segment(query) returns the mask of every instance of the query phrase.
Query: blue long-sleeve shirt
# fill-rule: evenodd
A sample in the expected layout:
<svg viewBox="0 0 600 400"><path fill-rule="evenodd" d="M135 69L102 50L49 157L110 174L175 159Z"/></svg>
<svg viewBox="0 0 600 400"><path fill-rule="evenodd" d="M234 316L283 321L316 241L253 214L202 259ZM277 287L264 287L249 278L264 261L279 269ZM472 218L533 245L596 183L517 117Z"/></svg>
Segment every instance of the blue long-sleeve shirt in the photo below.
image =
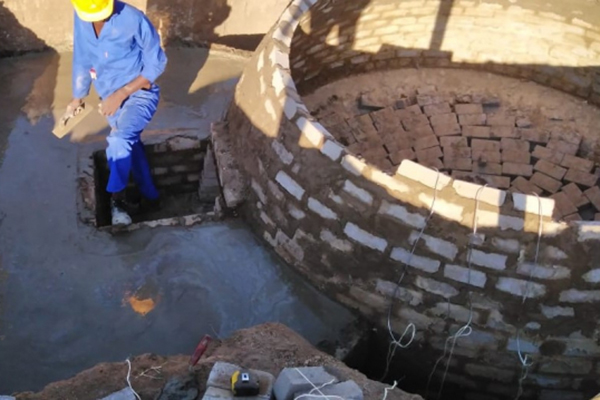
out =
<svg viewBox="0 0 600 400"><path fill-rule="evenodd" d="M129 5L116 0L114 4L114 13L106 22L98 38L92 23L83 21L75 13L74 37L73 76L72 89L74 98L83 98L88 95L92 81L101 98L105 98L141 75L153 83L162 73L166 66L167 58L161 47L158 33L146 16L139 10ZM96 77L92 79L94 73Z"/></svg>

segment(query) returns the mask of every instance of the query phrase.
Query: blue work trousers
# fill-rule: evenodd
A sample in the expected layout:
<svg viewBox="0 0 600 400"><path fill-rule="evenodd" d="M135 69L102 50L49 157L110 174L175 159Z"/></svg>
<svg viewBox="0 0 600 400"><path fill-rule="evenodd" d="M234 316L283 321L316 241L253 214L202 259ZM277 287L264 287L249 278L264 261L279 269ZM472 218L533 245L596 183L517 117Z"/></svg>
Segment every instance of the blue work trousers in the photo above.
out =
<svg viewBox="0 0 600 400"><path fill-rule="evenodd" d="M108 117L108 121L112 129L110 134L107 138L108 144L106 152L110 173L107 188L108 193L116 193L126 189L131 173L141 193L147 199L154 200L158 198L159 194L153 182L149 166L141 139L141 134L151 120L157 109L160 91L158 85L152 85L150 90L139 90L130 96L113 116Z"/></svg>

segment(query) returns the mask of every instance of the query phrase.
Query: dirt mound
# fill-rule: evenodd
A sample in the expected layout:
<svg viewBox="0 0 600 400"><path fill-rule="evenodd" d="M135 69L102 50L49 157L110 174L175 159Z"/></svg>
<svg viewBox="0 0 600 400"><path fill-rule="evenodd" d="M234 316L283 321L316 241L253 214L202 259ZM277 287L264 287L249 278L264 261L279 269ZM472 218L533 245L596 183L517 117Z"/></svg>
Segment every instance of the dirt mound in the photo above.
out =
<svg viewBox="0 0 600 400"><path fill-rule="evenodd" d="M264 370L276 376L285 367L322 365L331 368L339 377L355 380L363 389L366 400L379 400L383 398L386 385L379 382L371 381L359 372L349 368L339 360L317 350L304 339L289 328L280 324L270 323L238 331L226 340L212 342L205 355L194 369L193 373L203 393L206 381L213 364L218 361L230 362L248 368ZM126 387L127 363L121 363L103 363L83 372L68 380L52 383L39 393L21 393L16 395L18 400L96 400ZM181 355L168 357L146 354L131 359L132 366L131 377L131 384L144 400L153 400L158 396L168 379L174 376L184 376L188 374L188 356ZM396 389L388 393L387 400L423 400L420 396L410 395Z"/></svg>

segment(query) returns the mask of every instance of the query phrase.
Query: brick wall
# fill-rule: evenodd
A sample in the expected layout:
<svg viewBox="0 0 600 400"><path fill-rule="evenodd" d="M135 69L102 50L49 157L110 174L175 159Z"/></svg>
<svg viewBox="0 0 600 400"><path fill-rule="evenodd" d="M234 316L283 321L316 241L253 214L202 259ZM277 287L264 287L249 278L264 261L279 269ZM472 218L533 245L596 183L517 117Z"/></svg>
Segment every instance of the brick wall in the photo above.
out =
<svg viewBox="0 0 600 400"><path fill-rule="evenodd" d="M398 291L391 326L401 333L410 322L417 326L416 342L411 347L412 355L424 354L423 362L430 365L443 353L447 338L470 319L473 331L470 336L458 339L447 379L476 396L486 392L490 399L515 397L521 368L517 349L534 361L523 384L526 397L581 399L599 389L600 349L597 340L600 295L597 242L600 238L600 223L556 223L551 218L555 201L486 188L451 178L409 161L403 162L395 174L386 174L356 157L336 141L327 130L312 118L297 92L345 74L377 68L376 54L381 57L382 67L412 65L418 60L437 65L460 65L424 50L413 50L420 42L400 43L387 61L377 50L370 54L348 52L339 67L323 69L315 67L327 62L323 51L342 52L344 45L335 51L318 45L302 35L314 26L327 32L331 17L338 22L343 36L346 16L360 14L364 22L381 21L385 10L398 18L417 18L405 12L435 14L433 3L362 1L350 2L295 0L260 45L241 78L227 118L232 149L249 183L243 213L257 233L283 258L327 294L379 323L385 323L389 298L406 263L408 272ZM482 9L473 2L459 10L477 22L480 10L490 10L491 16L501 11L482 1ZM376 29L399 29L408 23L393 23L388 18ZM480 38L490 48L507 57L511 52ZM422 227L425 232L411 259L410 251ZM542 235L537 263L535 263L536 243L540 229ZM353 33L356 38L369 38L371 30ZM477 208L477 235L471 235ZM471 265L468 269L469 243L472 243ZM516 71L532 70L533 66L519 66ZM350 4L340 13L335 7ZM523 13L537 19L538 12ZM378 14L369 18L367 8ZM427 219L433 201L433 215ZM544 22L558 20L545 16Z"/></svg>

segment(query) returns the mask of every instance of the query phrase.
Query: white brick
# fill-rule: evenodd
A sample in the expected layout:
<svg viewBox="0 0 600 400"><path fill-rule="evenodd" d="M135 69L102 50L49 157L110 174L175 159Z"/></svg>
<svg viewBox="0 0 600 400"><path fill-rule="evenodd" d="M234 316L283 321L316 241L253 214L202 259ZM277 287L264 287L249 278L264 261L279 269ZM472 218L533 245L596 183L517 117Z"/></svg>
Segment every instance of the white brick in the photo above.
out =
<svg viewBox="0 0 600 400"><path fill-rule="evenodd" d="M593 269L595 270L590 270L590 271L583 275L583 279L588 282L593 283L599 283L600 281L600 269Z"/></svg>
<svg viewBox="0 0 600 400"><path fill-rule="evenodd" d="M541 324L537 322L530 322L525 325L525 329L532 330L537 330L541 329Z"/></svg>
<svg viewBox="0 0 600 400"><path fill-rule="evenodd" d="M277 246L277 242L266 230L263 234L263 238L273 247L275 247Z"/></svg>
<svg viewBox="0 0 600 400"><path fill-rule="evenodd" d="M282 43L285 47L290 48L291 43L292 39L291 35L287 35L283 33L282 29L279 26L279 28L275 30L272 36L273 38L274 39Z"/></svg>
<svg viewBox="0 0 600 400"><path fill-rule="evenodd" d="M539 347L532 341L527 339L520 336L518 341L517 338L510 338L507 345L507 351L518 352L519 350L524 354L539 354Z"/></svg>
<svg viewBox="0 0 600 400"><path fill-rule="evenodd" d="M509 253L518 254L520 250L520 244L518 240L510 239L493 238L492 241L493 246L494 246L500 250Z"/></svg>
<svg viewBox="0 0 600 400"><path fill-rule="evenodd" d="M528 281L511 278L501 277L503 278L499 278L496 288L502 291L518 296L524 296L527 289L527 298L535 298L543 296L546 294L546 289L545 285L540 284L531 282L528 285Z"/></svg>
<svg viewBox="0 0 600 400"><path fill-rule="evenodd" d="M403 160L396 173L398 174L412 180L420 183L431 188L435 188L437 183L437 189L441 190L450 184L452 179L448 176L409 160Z"/></svg>
<svg viewBox="0 0 600 400"><path fill-rule="evenodd" d="M328 198L335 202L335 203L339 205L343 205L344 203L343 199L342 198L331 191L330 192Z"/></svg>
<svg viewBox="0 0 600 400"><path fill-rule="evenodd" d="M373 197L370 193L363 189L357 186L352 182L347 179L344 183L343 190L347 193L364 203L370 206L373 202Z"/></svg>
<svg viewBox="0 0 600 400"><path fill-rule="evenodd" d="M584 222L577 224L578 228L578 242L582 242L590 240L600 240L600 222Z"/></svg>
<svg viewBox="0 0 600 400"><path fill-rule="evenodd" d="M547 306L541 305L541 312L545 317L550 319L558 317L575 317L574 309L570 307L551 306Z"/></svg>
<svg viewBox="0 0 600 400"><path fill-rule="evenodd" d="M486 253L472 248L471 253L471 262L477 265L488 268L496 270L504 270L506 267L507 256L499 254L491 253Z"/></svg>
<svg viewBox="0 0 600 400"><path fill-rule="evenodd" d="M260 216L261 220L267 225L274 227L275 225L275 224L271 218L263 211L261 211Z"/></svg>
<svg viewBox="0 0 600 400"><path fill-rule="evenodd" d="M289 165L293 162L294 158L292 153L287 150L283 145L282 143L276 140L274 140L270 143L272 148L278 156L279 158L284 164Z"/></svg>
<svg viewBox="0 0 600 400"><path fill-rule="evenodd" d="M510 229L512 230L521 231L524 229L524 220L521 218L503 215L495 212L488 211L482 210L477 211L477 227L487 228L489 227L494 228L499 227L503 231Z"/></svg>
<svg viewBox="0 0 600 400"><path fill-rule="evenodd" d="M366 168L367 166L365 163L354 156L347 153L342 159L341 165L348 171L357 176L360 176Z"/></svg>
<svg viewBox="0 0 600 400"><path fill-rule="evenodd" d="M317 122L310 121L303 117L302 117L297 120L296 124L302 133L301 142L307 142L306 145L310 145L314 148L321 148L324 142L326 137L329 133L322 125Z"/></svg>
<svg viewBox="0 0 600 400"><path fill-rule="evenodd" d="M420 214L408 212L408 210L404 207L399 205L391 204L385 201L382 201L382 204L377 213L389 216L403 223L419 229L424 227L425 223L426 217Z"/></svg>
<svg viewBox="0 0 600 400"><path fill-rule="evenodd" d="M344 252L348 252L352 251L352 244L345 240L341 239L334 235L331 231L325 229L321 231L320 237L322 241L326 242L333 248L339 251Z"/></svg>
<svg viewBox="0 0 600 400"><path fill-rule="evenodd" d="M394 197L399 198L395 193L402 194L409 193L411 190L409 186L401 182L397 179L377 169L373 169L371 175L367 178L374 183L388 190L389 194Z"/></svg>
<svg viewBox="0 0 600 400"><path fill-rule="evenodd" d="M299 220L305 218L306 214L302 211L294 206L290 204L288 204L288 209L289 213L294 219Z"/></svg>
<svg viewBox="0 0 600 400"><path fill-rule="evenodd" d="M260 184L253 179L251 181L251 186L253 190L256 194L259 199L263 204L267 203L267 198Z"/></svg>
<svg viewBox="0 0 600 400"><path fill-rule="evenodd" d="M483 288L487 280L486 275L482 272L471 269L469 273L469 268L462 267L460 266L447 264L444 268L444 276L447 278L458 281L464 283L470 284L477 287Z"/></svg>
<svg viewBox="0 0 600 400"><path fill-rule="evenodd" d="M572 289L561 292L559 300L562 302L571 303L583 303L596 302L600 301L600 291L583 291Z"/></svg>
<svg viewBox="0 0 600 400"><path fill-rule="evenodd" d="M404 263L413 267L429 273L434 273L438 271L440 267L440 262L438 261L414 254L411 256L409 251L403 248L394 248L392 252L390 257L394 260L399 262Z"/></svg>
<svg viewBox="0 0 600 400"><path fill-rule="evenodd" d="M546 221L543 225L543 231L542 229L543 236L550 237L554 237L558 235L569 228L569 224L562 222Z"/></svg>
<svg viewBox="0 0 600 400"><path fill-rule="evenodd" d="M314 198L310 197L308 200L308 208L312 211L319 215L323 218L333 220L337 220L338 216L334 211L330 209Z"/></svg>
<svg viewBox="0 0 600 400"><path fill-rule="evenodd" d="M459 222L463 221L462 220L462 215L464 207L448 202L437 197L433 205L434 211L437 215L439 215L448 220ZM431 195L425 193L421 193L418 197L421 202L430 210L434 199Z"/></svg>
<svg viewBox="0 0 600 400"><path fill-rule="evenodd" d="M459 180L454 180L453 187L460 196L472 199L478 198L480 202L486 203L495 206L499 207L504 204L506 197L506 192L501 190L471 183Z"/></svg>
<svg viewBox="0 0 600 400"><path fill-rule="evenodd" d="M286 72L281 69L276 68L273 73L272 84L276 94L278 96L288 88L295 90L295 85L290 74Z"/></svg>
<svg viewBox="0 0 600 400"><path fill-rule="evenodd" d="M387 241L381 238L371 234L363 230L356 225L352 223L347 223L345 227L344 232L347 236L355 241L364 245L367 247L383 252L387 247Z"/></svg>
<svg viewBox="0 0 600 400"><path fill-rule="evenodd" d="M541 201L541 215L549 217L552 217L554 210L555 202L553 199L540 197L539 199L535 196L527 195L519 193L512 193L513 200L514 206L513 208L517 210L533 214L538 215L540 214L540 203Z"/></svg>
<svg viewBox="0 0 600 400"><path fill-rule="evenodd" d="M277 200L282 201L285 199L285 195L280 190L278 185L273 182L269 180L268 183L268 188L269 190Z"/></svg>
<svg viewBox="0 0 600 400"><path fill-rule="evenodd" d="M295 116L298 110L298 104L292 97L285 95L281 97L280 96L279 101L281 106L284 111L285 116L290 120Z"/></svg>
<svg viewBox="0 0 600 400"><path fill-rule="evenodd" d="M547 246L543 251L544 256L552 259L559 260L564 260L568 258L568 256L565 252L558 248L553 246Z"/></svg>
<svg viewBox="0 0 600 400"><path fill-rule="evenodd" d="M424 234L420 237L425 243L426 247L432 252L436 254L440 255L450 260L454 260L458 252L457 246L447 241ZM412 244L416 241L419 234L414 230L409 237L409 243Z"/></svg>
<svg viewBox="0 0 600 400"><path fill-rule="evenodd" d="M426 316L408 307L402 307L398 313L401 319L405 321L409 321L415 324L418 327L416 328L425 330L434 323L433 319Z"/></svg>
<svg viewBox="0 0 600 400"><path fill-rule="evenodd" d="M329 158L334 161L336 161L340 158L343 151L343 147L333 140L326 140L325 143L321 149L320 152Z"/></svg>
<svg viewBox="0 0 600 400"><path fill-rule="evenodd" d="M458 305L446 303L437 303L435 307L429 310L434 314L439 317L448 317L457 321L464 322L468 322L470 319L474 321L479 319L479 313L476 311L472 311L469 309Z"/></svg>
<svg viewBox="0 0 600 400"><path fill-rule="evenodd" d="M301 200L305 192L305 190L295 181L288 175L283 171L279 171L275 179L285 190L298 200Z"/></svg>
<svg viewBox="0 0 600 400"><path fill-rule="evenodd" d="M441 296L445 298L450 298L455 296L459 294L459 291L452 286L446 283L441 282L431 279L417 276L415 283L416 286L430 293L436 294Z"/></svg>
<svg viewBox="0 0 600 400"><path fill-rule="evenodd" d="M292 173L297 175L300 171L301 166L300 163L297 163L291 167L293 168L291 169Z"/></svg>
<svg viewBox="0 0 600 400"><path fill-rule="evenodd" d="M538 264L530 263L521 263L518 265L517 272L520 274L540 279L548 279L552 280L563 279L569 278L572 272L567 268L560 266L543 266Z"/></svg>
<svg viewBox="0 0 600 400"><path fill-rule="evenodd" d="M269 58L271 62L271 65L278 65L283 68L285 69L289 69L290 68L289 59L289 54L282 52L279 48L275 46L271 52Z"/></svg>
<svg viewBox="0 0 600 400"><path fill-rule="evenodd" d="M423 300L423 294L419 292L405 288L401 286L396 285L395 283L378 279L376 285L376 290L380 293L390 298L395 294L395 298L399 299L407 303L412 306L417 306L421 304Z"/></svg>

